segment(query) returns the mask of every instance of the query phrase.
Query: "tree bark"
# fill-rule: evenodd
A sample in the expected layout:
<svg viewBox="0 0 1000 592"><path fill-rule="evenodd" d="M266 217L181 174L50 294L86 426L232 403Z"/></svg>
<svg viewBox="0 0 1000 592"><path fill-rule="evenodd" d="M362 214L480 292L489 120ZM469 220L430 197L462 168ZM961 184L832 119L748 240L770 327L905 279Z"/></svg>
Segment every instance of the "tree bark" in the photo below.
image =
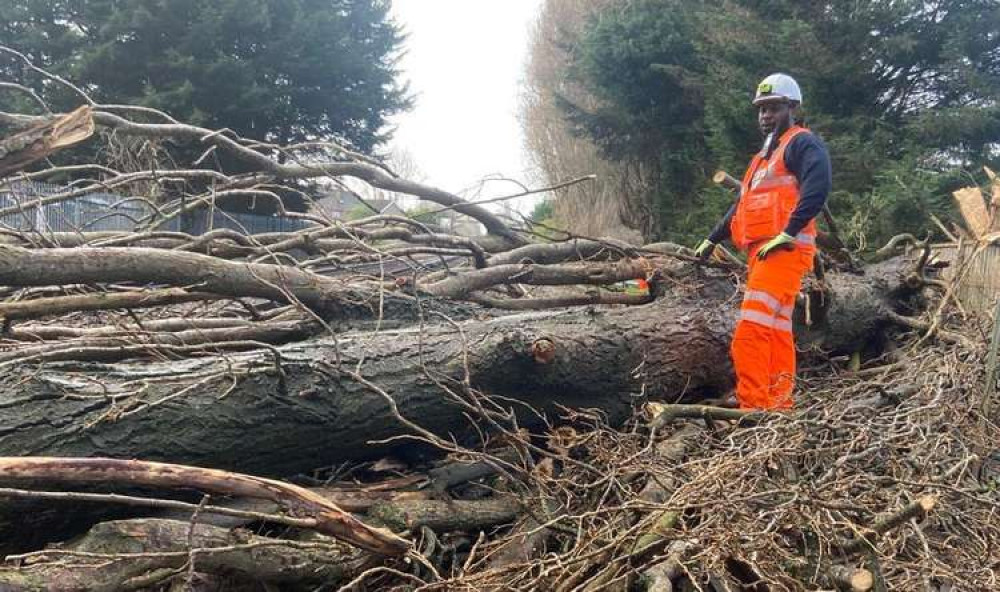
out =
<svg viewBox="0 0 1000 592"><path fill-rule="evenodd" d="M0 251L0 283L7 285L30 286L130 281L159 283L177 286L198 286L199 290L234 297L257 297L285 302L292 298L315 310L339 316L351 316L350 312L357 309L371 309L365 305L372 296L341 281L293 268L268 264L251 264L230 262L199 254L156 249L116 247L96 248L80 247L31 250L12 246L1 246Z"/></svg>
<svg viewBox="0 0 1000 592"><path fill-rule="evenodd" d="M442 436L471 434L466 408L441 387L468 398L463 386L466 374L471 388L518 401L524 426L539 422L527 405L553 415L558 406L598 408L613 423L628 417L640 391L651 400L697 400L732 386L728 347L735 316L733 292L706 286L701 293L631 308L529 313L459 324L461 335L450 323L371 333L350 333L278 347L279 356L268 350L189 360L100 365L70 362L33 367L19 363L0 379L0 456L100 456L165 461L282 477L347 460L371 458L401 447L411 449L407 442L372 443L410 432L394 417L385 397L390 396L403 416ZM903 264L863 278L836 276L825 317L814 313L815 326L801 332L801 340L835 351L853 351L888 324L889 296L899 298Z"/></svg>

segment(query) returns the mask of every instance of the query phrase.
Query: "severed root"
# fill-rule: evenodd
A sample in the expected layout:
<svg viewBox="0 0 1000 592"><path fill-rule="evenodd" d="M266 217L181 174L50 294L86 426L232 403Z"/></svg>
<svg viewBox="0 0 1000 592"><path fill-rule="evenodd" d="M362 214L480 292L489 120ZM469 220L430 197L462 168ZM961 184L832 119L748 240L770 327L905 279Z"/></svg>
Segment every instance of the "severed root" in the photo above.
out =
<svg viewBox="0 0 1000 592"><path fill-rule="evenodd" d="M398 556L405 554L410 548L409 542L389 532L368 526L342 510L332 502L305 488L274 480L218 470L163 463L97 458L0 457L0 479L28 479L38 482L88 483L141 485L168 488L191 488L213 493L271 500L289 509L295 516L312 519L312 530L333 536L358 547L383 555Z"/></svg>

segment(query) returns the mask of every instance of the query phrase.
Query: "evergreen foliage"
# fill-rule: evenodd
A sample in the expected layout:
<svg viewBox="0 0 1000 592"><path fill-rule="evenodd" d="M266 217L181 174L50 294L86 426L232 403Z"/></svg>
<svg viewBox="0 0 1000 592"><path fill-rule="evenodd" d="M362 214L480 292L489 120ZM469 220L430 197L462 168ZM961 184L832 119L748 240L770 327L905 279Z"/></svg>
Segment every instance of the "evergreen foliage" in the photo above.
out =
<svg viewBox="0 0 1000 592"><path fill-rule="evenodd" d="M631 0L614 3L596 16L573 45L573 62L565 76L601 100L600 108L584 108L565 98L560 104L568 122L602 149L604 156L621 163L642 163L656 174L645 198L655 230L648 237L693 242L702 237L725 211L732 196L707 185L713 171L720 167L739 177L760 140L750 98L757 81L777 70L796 77L803 89L805 123L825 139L833 156L835 192L830 203L857 245L875 244L900 231L923 232L932 229L927 213L951 216L950 189L969 183L985 164L996 163L1000 155L1000 7L998 0L886 1L690 0Z"/></svg>
<svg viewBox="0 0 1000 592"><path fill-rule="evenodd" d="M244 136L281 143L310 139L336 138L366 153L386 139L385 118L409 106L407 89L398 82L396 63L403 37L398 25L389 18L389 0L82 0L0 0L0 39L51 71L74 81L87 81L85 90L99 102L137 104L161 109L181 120L212 128L229 128ZM78 105L81 100L57 85L46 84L46 95L55 110ZM4 59L0 69L23 68L19 63ZM12 100L5 94L0 101Z"/></svg>

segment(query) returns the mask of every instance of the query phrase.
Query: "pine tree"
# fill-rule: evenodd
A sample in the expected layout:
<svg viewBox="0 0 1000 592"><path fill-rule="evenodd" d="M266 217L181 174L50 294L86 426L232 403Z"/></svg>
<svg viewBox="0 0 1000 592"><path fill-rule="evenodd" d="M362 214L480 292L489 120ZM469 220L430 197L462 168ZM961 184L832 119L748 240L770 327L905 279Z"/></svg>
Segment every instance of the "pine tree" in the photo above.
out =
<svg viewBox="0 0 1000 592"><path fill-rule="evenodd" d="M164 110L179 119L212 128L228 128L248 137L284 143L307 139L337 138L366 153L387 139L385 119L409 106L407 90L399 81L396 63L403 37L398 25L389 17L389 0L51 0L0 1L0 40L49 69L72 80L88 81L86 91L101 103L135 103ZM56 109L72 106L80 102L64 89L47 84L46 97ZM10 60L0 64L8 73L22 65Z"/></svg>

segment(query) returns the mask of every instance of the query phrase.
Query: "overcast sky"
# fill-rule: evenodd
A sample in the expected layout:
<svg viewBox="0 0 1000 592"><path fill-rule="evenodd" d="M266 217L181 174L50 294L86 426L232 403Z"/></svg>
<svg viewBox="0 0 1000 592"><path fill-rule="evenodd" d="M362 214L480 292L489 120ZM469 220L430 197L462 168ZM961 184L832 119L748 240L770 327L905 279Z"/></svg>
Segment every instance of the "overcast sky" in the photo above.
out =
<svg viewBox="0 0 1000 592"><path fill-rule="evenodd" d="M540 0L393 0L393 12L408 34L407 52L400 65L415 95L415 109L397 117L393 122L398 126L392 146L410 152L425 176L425 182L455 193L463 192L488 175L502 175L528 182L521 131L517 119L517 108L527 48L527 32L539 9ZM511 183L487 183L483 195L463 194L471 199L516 193L518 189Z"/></svg>

